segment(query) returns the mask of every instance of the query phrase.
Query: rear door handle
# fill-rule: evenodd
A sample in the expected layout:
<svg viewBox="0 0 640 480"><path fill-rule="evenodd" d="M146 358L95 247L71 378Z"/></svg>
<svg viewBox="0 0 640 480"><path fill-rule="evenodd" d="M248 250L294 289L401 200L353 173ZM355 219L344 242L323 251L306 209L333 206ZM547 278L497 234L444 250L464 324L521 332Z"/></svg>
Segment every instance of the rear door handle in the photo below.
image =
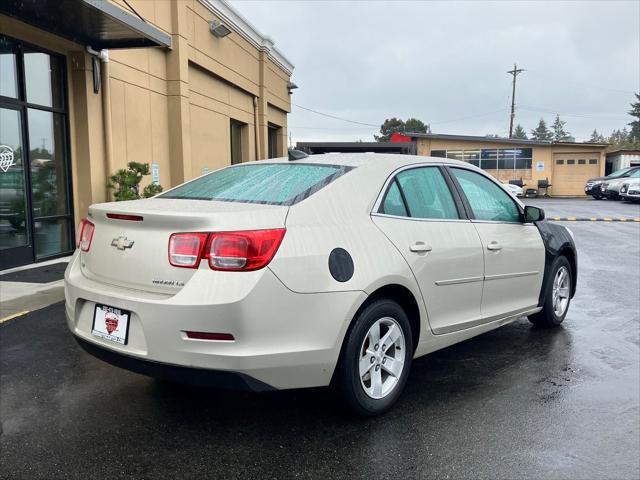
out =
<svg viewBox="0 0 640 480"><path fill-rule="evenodd" d="M418 253L430 252L433 248L431 246L423 242L417 242L415 243L409 247L410 251Z"/></svg>
<svg viewBox="0 0 640 480"><path fill-rule="evenodd" d="M487 245L487 249L491 251L499 251L502 249L502 245L495 241L493 241Z"/></svg>

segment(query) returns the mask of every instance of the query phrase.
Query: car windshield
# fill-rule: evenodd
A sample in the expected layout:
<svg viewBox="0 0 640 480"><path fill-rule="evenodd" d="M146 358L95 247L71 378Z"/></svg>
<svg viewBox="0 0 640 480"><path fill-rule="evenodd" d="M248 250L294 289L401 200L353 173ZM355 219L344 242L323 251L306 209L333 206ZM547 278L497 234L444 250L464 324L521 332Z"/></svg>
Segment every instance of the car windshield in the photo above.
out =
<svg viewBox="0 0 640 480"><path fill-rule="evenodd" d="M612 173L608 175L608 178L617 178L625 176L626 174L632 170L633 170L633 167L627 167L629 168L625 168Z"/></svg>
<svg viewBox="0 0 640 480"><path fill-rule="evenodd" d="M220 201L280 205L292 205L301 201L324 187L353 168L344 166L309 164L270 164L257 162L251 164L234 166L222 169L196 179L160 195L160 198L212 200Z"/></svg>
<svg viewBox="0 0 640 480"><path fill-rule="evenodd" d="M632 178L640 178L640 169L633 171L634 172L627 176L629 177Z"/></svg>

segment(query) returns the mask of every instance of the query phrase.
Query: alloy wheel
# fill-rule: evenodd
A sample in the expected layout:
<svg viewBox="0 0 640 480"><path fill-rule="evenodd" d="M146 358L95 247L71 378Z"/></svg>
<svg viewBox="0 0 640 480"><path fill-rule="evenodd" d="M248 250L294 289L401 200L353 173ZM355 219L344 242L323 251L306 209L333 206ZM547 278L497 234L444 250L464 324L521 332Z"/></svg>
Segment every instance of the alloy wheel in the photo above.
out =
<svg viewBox="0 0 640 480"><path fill-rule="evenodd" d="M570 275L566 266L561 266L556 273L553 284L552 297L552 303L555 315L558 317L562 317L566 311L569 302L570 290Z"/></svg>
<svg viewBox="0 0 640 480"><path fill-rule="evenodd" d="M397 321L390 317L384 317L374 322L368 331L361 345L359 361L359 373L361 385L368 396L375 399L384 398L392 392L398 383L404 368L405 348L405 339L402 329Z"/></svg>

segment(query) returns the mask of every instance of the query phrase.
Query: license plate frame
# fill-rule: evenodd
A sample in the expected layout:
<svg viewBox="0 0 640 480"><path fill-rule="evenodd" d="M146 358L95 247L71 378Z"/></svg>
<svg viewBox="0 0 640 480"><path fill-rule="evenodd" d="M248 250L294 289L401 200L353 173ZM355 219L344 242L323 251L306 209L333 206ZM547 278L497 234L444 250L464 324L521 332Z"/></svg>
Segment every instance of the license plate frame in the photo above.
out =
<svg viewBox="0 0 640 480"><path fill-rule="evenodd" d="M124 346L128 343L130 321L131 319L131 312L123 309L103 304L95 303L94 310L91 333L95 336L116 344Z"/></svg>

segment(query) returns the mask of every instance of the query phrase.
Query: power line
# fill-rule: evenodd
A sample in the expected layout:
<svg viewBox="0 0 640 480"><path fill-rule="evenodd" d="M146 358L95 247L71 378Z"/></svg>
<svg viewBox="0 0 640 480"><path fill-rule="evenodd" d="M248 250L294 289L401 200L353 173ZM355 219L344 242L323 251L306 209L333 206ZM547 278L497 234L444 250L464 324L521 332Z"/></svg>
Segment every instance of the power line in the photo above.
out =
<svg viewBox="0 0 640 480"><path fill-rule="evenodd" d="M376 125L352 120L325 113L293 103L291 103L295 106L302 109L319 115L338 120L350 123L372 127L379 128L380 125Z"/></svg>
<svg viewBox="0 0 640 480"><path fill-rule="evenodd" d="M302 109L319 115L338 120L374 128L379 128L380 125L366 123L343 118L322 112L293 103L291 103L295 106ZM500 112L504 112L508 108L501 108L501 109L478 114L471 115L457 118L434 122L426 122L430 125L435 125L459 121L467 119L483 117L489 115ZM300 126L295 128L304 129L326 129L330 130L336 127L304 127Z"/></svg>
<svg viewBox="0 0 640 480"><path fill-rule="evenodd" d="M555 114L567 117L589 118L600 119L625 120L629 118L627 116L611 115L606 114L584 113L561 113L557 110L539 107L523 105L520 105L519 108L523 110L544 113Z"/></svg>

